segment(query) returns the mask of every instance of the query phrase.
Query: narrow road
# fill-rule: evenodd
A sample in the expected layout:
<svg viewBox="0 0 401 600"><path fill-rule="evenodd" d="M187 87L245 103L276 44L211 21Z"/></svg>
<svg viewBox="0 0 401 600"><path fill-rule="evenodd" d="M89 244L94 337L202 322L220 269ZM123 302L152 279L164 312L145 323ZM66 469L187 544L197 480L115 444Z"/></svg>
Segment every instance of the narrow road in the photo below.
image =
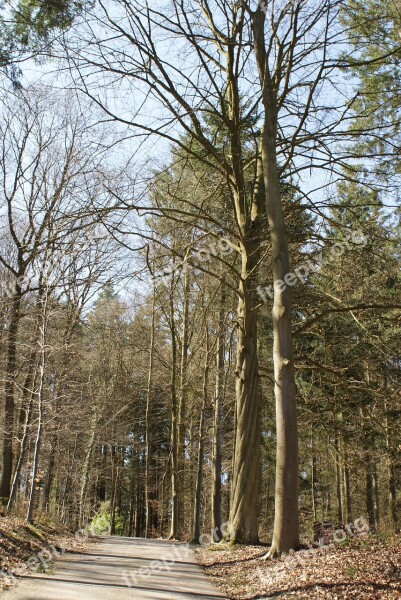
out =
<svg viewBox="0 0 401 600"><path fill-rule="evenodd" d="M84 554L68 554L59 559L51 573L38 574L34 573L21 579L19 583L13 590L3 593L4 600L154 600L204 600L223 599L222 595L214 588L196 561L193 551L184 544L166 541L116 537L104 537L99 543L94 545Z"/></svg>

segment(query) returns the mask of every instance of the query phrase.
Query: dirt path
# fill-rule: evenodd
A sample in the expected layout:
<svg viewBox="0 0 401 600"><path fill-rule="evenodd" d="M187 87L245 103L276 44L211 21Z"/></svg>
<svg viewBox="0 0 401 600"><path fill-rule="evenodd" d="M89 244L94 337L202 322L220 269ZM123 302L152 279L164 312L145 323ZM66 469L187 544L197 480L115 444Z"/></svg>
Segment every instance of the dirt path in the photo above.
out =
<svg viewBox="0 0 401 600"><path fill-rule="evenodd" d="M77 554L65 556L57 561L52 573L39 574L35 573L22 578L17 587L10 591L3 592L1 596L5 600L131 600L141 599L164 600L169 599L180 600L210 600L224 597L212 585L196 562L193 551L184 544L163 541L116 537L103 538L85 554Z"/></svg>

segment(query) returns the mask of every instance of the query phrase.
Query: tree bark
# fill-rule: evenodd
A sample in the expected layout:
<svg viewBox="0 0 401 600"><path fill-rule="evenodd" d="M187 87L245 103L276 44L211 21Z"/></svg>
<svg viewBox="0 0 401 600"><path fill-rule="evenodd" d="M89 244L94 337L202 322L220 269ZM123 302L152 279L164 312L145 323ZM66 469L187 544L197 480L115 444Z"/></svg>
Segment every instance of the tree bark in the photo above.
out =
<svg viewBox="0 0 401 600"><path fill-rule="evenodd" d="M12 509L15 501L19 485L22 468L24 463L28 448L29 431L33 414L33 409L34 389L36 385L37 370L35 365L36 361L36 346L31 353L28 369L28 372L25 378L22 403L25 408L24 424L23 427L22 436L20 440L20 450L15 469L10 495L7 506L8 510Z"/></svg>
<svg viewBox="0 0 401 600"><path fill-rule="evenodd" d="M46 356L47 324L48 317L47 313L48 301L48 288L43 292L43 296L40 291L38 296L42 298L41 304L42 320L40 330L40 341L39 339L40 349L39 380L38 397L38 424L35 444L32 474L32 479L31 490L26 520L28 523L32 523L36 496L36 480L38 471L42 440L44 412L44 390L45 378Z"/></svg>
<svg viewBox="0 0 401 600"><path fill-rule="evenodd" d="M178 424L177 420L178 414L176 380L177 358L177 346L175 320L174 301L174 275L171 279L170 296L170 322L172 359L171 366L171 379L170 383L171 399L171 499L172 503L171 522L171 527L169 539L178 539L179 516L178 513L179 508L178 499Z"/></svg>
<svg viewBox="0 0 401 600"><path fill-rule="evenodd" d="M230 142L233 170L232 198L236 217L240 230L240 242L241 270L239 279L237 316L236 383L236 416L230 515L231 539L237 543L250 544L258 543L258 500L260 473L260 418L257 345L258 299L256 293L259 264L263 198L262 189L262 165L260 156L257 157L255 179L253 193L248 192L244 176L242 138L241 140L241 119L240 94L233 46L227 45L227 66L228 101L230 120Z"/></svg>
<svg viewBox="0 0 401 600"><path fill-rule="evenodd" d="M85 504L89 480L91 461L94 445L95 445L97 429L97 413L95 407L94 412L92 419L90 436L88 444L85 455L83 466L83 471L81 481L81 487L79 499L79 526L81 529L84 525Z"/></svg>
<svg viewBox="0 0 401 600"><path fill-rule="evenodd" d="M3 466L0 483L0 498L4 503L10 496L14 457L13 450L15 401L14 396L16 365L16 358L17 338L19 325L21 314L21 308L22 292L21 287L17 281L11 304L11 311L10 320L7 337L6 354L6 365L4 395L5 399L4 418L3 449L2 447Z"/></svg>
<svg viewBox="0 0 401 600"><path fill-rule="evenodd" d="M179 524L178 527L184 527L185 487L186 489L185 481L186 477L185 470L186 458L185 460L186 446L186 422L187 390L188 352L189 330L189 307L190 281L189 268L184 264L185 271L184 276L183 320L182 327L181 359L180 370L180 385L178 413L178 469L179 473L178 486L178 502L179 506L178 511Z"/></svg>
<svg viewBox="0 0 401 600"><path fill-rule="evenodd" d="M377 462L375 462L373 466L373 473L374 495L374 502L375 516L375 520L376 528L380 527L380 501L379 480L377 466Z"/></svg>
<svg viewBox="0 0 401 600"><path fill-rule="evenodd" d="M394 531L398 531L397 530L396 494L397 495L396 485L395 470L393 454L393 450L390 442L391 436L388 414L388 408L387 401L385 401L385 438L387 457L387 470L388 500L391 524ZM385 389L387 392L387 382L385 377Z"/></svg>
<svg viewBox="0 0 401 600"><path fill-rule="evenodd" d="M151 318L151 329L149 355L149 366L147 388L146 410L145 421L145 442L146 446L145 469L145 538L148 537L149 531L151 511L150 496L150 470L151 452L150 429L150 412L152 397L153 376L154 358L155 334L155 289L153 289L153 293L151 309L152 313Z"/></svg>
<svg viewBox="0 0 401 600"><path fill-rule="evenodd" d="M51 494L54 476L55 459L58 440L58 436L54 435L51 441L50 446L50 454L46 476L45 481L43 492L43 499L42 506L47 510L49 510L50 498L50 494Z"/></svg>
<svg viewBox="0 0 401 600"><path fill-rule="evenodd" d="M204 455L204 441L205 415L208 399L209 360L209 349L208 334L206 329L206 346L205 353L206 357L205 361L203 381L203 400L201 410L199 426L199 434L197 460L197 470L195 494L194 514L193 535L192 534L193 543L199 543L201 532L201 518L202 496L203 469ZM220 529L220 524L218 526Z"/></svg>
<svg viewBox="0 0 401 600"><path fill-rule="evenodd" d="M246 284L241 283L241 296L238 303L238 324L236 378L236 425L234 462L230 516L230 524L233 542L245 544L258 544L258 529L257 506L259 487L260 439L260 422L258 395L257 323L257 312L249 310L249 304L253 304L252 294L247 290Z"/></svg>
<svg viewBox="0 0 401 600"><path fill-rule="evenodd" d="M343 465L344 463L343 474L344 491L345 499L345 519L347 523L352 521L352 509L351 486L350 469L348 463L348 458L347 445L344 440L343 447Z"/></svg>
<svg viewBox="0 0 401 600"><path fill-rule="evenodd" d="M218 333L216 359L216 384L215 395L214 418L213 460L212 505L212 529L217 532L217 537L221 540L222 510L221 486L222 466L222 408L224 396L225 340L225 308L226 302L224 277L222 277L220 284L220 293L218 323Z"/></svg>
<svg viewBox="0 0 401 600"><path fill-rule="evenodd" d="M290 272L290 266L287 234L282 205L276 153L277 131L277 102L276 91L271 78L266 50L264 33L265 13L259 8L253 15L254 47L261 85L264 111L264 122L261 138L264 184L272 254L274 296L272 313L273 325L273 350L276 414L277 455L276 461L275 513L273 539L268 555L272 557L299 547L299 519L298 500L299 478L295 374L294 369L292 331L292 301L291 286L286 284L285 278Z"/></svg>
<svg viewBox="0 0 401 600"><path fill-rule="evenodd" d="M371 456L369 452L365 450L364 460L365 462L365 478L366 500L366 508L369 519L369 524L372 531L376 531L375 505L374 492L374 487L373 466Z"/></svg>
<svg viewBox="0 0 401 600"><path fill-rule="evenodd" d="M341 527L344 525L343 492L342 494L342 462L340 448L340 435L337 430L335 433L335 457L336 479L337 506L338 526Z"/></svg>
<svg viewBox="0 0 401 600"><path fill-rule="evenodd" d="M311 482L311 494L312 508L313 522L316 523L317 521L317 497L316 491L318 482L317 477L317 459L315 454L315 450L314 435L313 424L311 427L311 445L312 459Z"/></svg>

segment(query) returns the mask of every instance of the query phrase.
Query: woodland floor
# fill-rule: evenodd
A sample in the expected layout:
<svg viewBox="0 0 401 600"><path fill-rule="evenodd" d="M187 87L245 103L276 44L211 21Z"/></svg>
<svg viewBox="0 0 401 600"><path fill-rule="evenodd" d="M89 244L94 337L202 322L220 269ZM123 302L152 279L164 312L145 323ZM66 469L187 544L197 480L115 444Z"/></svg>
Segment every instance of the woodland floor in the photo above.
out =
<svg viewBox="0 0 401 600"><path fill-rule="evenodd" d="M44 572L29 573L19 578L18 584L4 594L4 600L81 600L178 600L226 600L213 585L196 560L193 550L187 544L159 539L146 539L117 536L98 536L96 545L82 553L69 553L57 559L56 563Z"/></svg>
<svg viewBox="0 0 401 600"><path fill-rule="evenodd" d="M259 560L267 552L267 547L259 546L235 546L231 548L218 545L197 550L197 557L214 583L224 595L233 600L248 600L260 598L334 599L401 599L401 537L385 541L372 536L356 539L342 545L332 545L321 549L303 550L272 561Z"/></svg>
<svg viewBox="0 0 401 600"><path fill-rule="evenodd" d="M266 552L267 546L237 546L217 545L197 549L197 557L212 582L224 596L233 600L251 600L261 598L332 599L401 599L401 537L383 540L371 535L339 544L300 551L272 561L264 561L260 559ZM94 540L78 541L70 531L48 522L36 523L33 527L17 517L0 517L0 568L14 575L23 575L26 571L26 560L52 545L67 552L84 552ZM12 578L2 575L0 579L0 591L13 585Z"/></svg>
<svg viewBox="0 0 401 600"><path fill-rule="evenodd" d="M52 546L58 550L66 552L83 552L93 540L91 539L85 542L76 540L73 532L57 524L57 526L49 521L38 521L33 525L29 525L21 518L10 516L6 517L0 514L0 592L13 586L13 576L23 576L27 571L26 561Z"/></svg>

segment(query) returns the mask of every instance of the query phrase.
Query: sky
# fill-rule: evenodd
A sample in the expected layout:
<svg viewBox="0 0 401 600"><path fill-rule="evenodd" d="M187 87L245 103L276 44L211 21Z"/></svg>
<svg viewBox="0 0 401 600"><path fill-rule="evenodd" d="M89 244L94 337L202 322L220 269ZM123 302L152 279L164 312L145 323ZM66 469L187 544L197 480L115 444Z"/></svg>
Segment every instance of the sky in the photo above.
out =
<svg viewBox="0 0 401 600"><path fill-rule="evenodd" d="M84 68L82 79L77 78L77 71L70 71L69 66L62 56L62 48L56 44L54 53L57 57L39 64L29 59L21 65L23 74L22 85L47 85L62 90L86 86L100 103L105 104L122 119L134 119L144 126L154 127L160 119L170 120L171 115L147 93L146 87L136 81ZM149 137L140 136L140 128L114 122L111 127L116 138L122 139L109 154L109 164L115 168L128 164L131 175L137 183L132 193L142 195L147 182L153 171L167 164L170 156L171 143L155 134ZM68 36L75 50L74 56L77 61L83 56L80 47L84 39L86 57L94 58L93 52L99 56L96 47L91 46L91 38L93 34L102 39L103 45L118 65L134 68L132 49L126 39L122 41L109 35L106 27L95 24L90 27L83 25L75 26ZM191 77L195 80L194 57L184 53L183 43L172 44L165 36L157 39L158 47L169 73L174 73L177 86L191 97L193 90ZM325 207L335 190L331 173L314 169L303 171L299 183L303 192L325 212ZM327 87L320 99L335 105L344 91L351 95L355 83L344 78L338 82L343 87L336 97L336 86L327 81ZM81 91L78 96L84 110L91 111L89 121L108 119L100 108L93 106L89 108L87 99ZM121 287L136 292L144 288L134 274L139 266L133 263L131 283L124 282ZM253 89L256 72L243 74L244 93ZM298 118L295 113L286 115L282 124L289 131L293 131ZM119 18L115 2L108 0L105 6L113 18ZM308 74L306 67L301 67L297 76L305 80L312 79L314 66ZM144 220L138 217L135 223L128 223L127 231L131 226L137 230L145 227ZM292 99L301 99L308 91L307 87L295 91ZM181 129L172 121L168 127L171 134L176 137ZM312 128L319 125L312 119L306 126ZM124 238L128 245L132 243L127 233ZM299 167L301 159L295 159L294 165ZM318 112L316 116L321 118L323 114ZM308 160L308 150L306 156L301 160ZM253 69L252 59L248 64ZM319 152L318 147L311 152Z"/></svg>

